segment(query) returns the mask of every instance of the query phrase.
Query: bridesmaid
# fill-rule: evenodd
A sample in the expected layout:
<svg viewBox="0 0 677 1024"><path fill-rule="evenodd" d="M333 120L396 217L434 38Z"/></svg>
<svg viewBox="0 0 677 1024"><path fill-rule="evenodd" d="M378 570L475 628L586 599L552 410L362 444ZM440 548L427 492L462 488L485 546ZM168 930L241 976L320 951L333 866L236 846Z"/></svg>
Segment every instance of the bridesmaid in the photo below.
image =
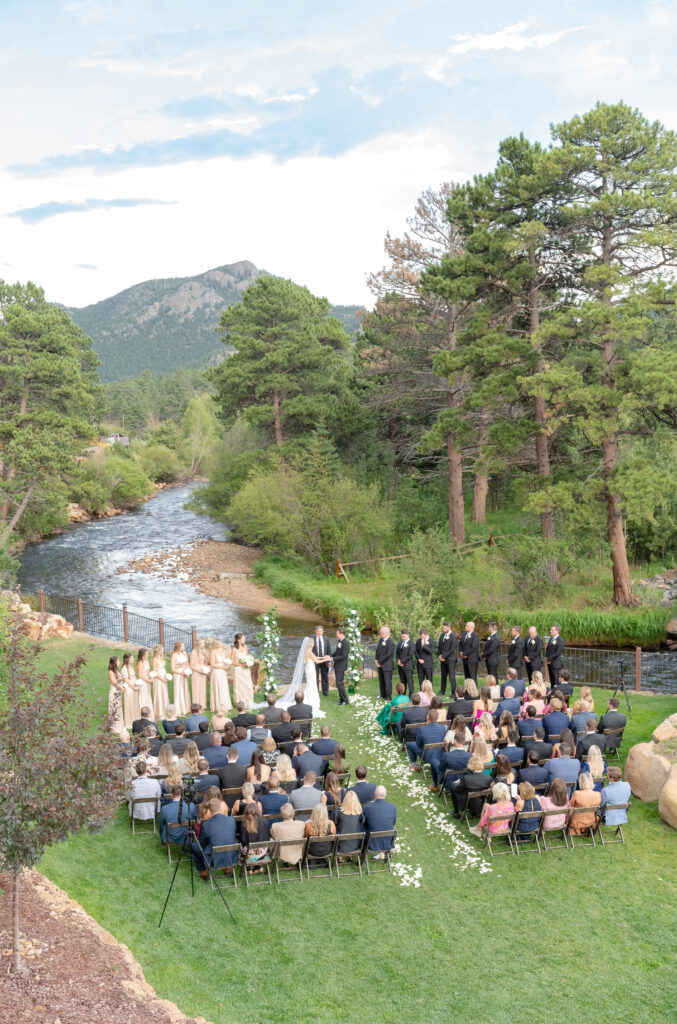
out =
<svg viewBox="0 0 677 1024"><path fill-rule="evenodd" d="M207 657L205 643L202 638L198 638L196 645L191 652L189 660L189 664L192 671L191 682L192 680L192 703L199 704L202 709L206 709L207 705L206 692L206 678L210 671L207 661Z"/></svg>
<svg viewBox="0 0 677 1024"><path fill-rule="evenodd" d="M186 654L183 642L176 642L171 657L171 670L174 682L174 705L178 716L186 716L190 710L190 699L188 683L188 676L190 675L189 660Z"/></svg>
<svg viewBox="0 0 677 1024"><path fill-rule="evenodd" d="M124 695L124 723L127 729L131 729L134 721L141 718L139 695L141 688L141 683L137 681L133 664L133 657L130 651L123 655L123 660L120 673L126 687Z"/></svg>
<svg viewBox="0 0 677 1024"><path fill-rule="evenodd" d="M122 697L125 687L120 671L119 657L114 656L109 659L108 672L109 689L108 712L111 721L110 726L111 731L119 735L125 729L122 710Z"/></svg>
<svg viewBox="0 0 677 1024"><path fill-rule="evenodd" d="M139 697L139 702L140 708L148 708L151 713L153 712L153 706L151 668L147 649L142 648L138 651L136 669L136 677L140 684Z"/></svg>
<svg viewBox="0 0 677 1024"><path fill-rule="evenodd" d="M236 706L239 701L244 701L247 707L253 706L254 700L253 684L250 667L244 662L249 656L244 635L238 632L234 638L232 653L232 660L234 667L233 694L233 700Z"/></svg>
<svg viewBox="0 0 677 1024"><path fill-rule="evenodd" d="M153 701L154 717L157 722L166 717L169 703L168 678L166 667L164 648L159 644L153 647L152 670L154 674L153 681Z"/></svg>
<svg viewBox="0 0 677 1024"><path fill-rule="evenodd" d="M231 663L227 657L221 640L217 639L213 644L210 654L210 707L213 712L222 706L226 711L232 707L228 683L228 676L226 666Z"/></svg>

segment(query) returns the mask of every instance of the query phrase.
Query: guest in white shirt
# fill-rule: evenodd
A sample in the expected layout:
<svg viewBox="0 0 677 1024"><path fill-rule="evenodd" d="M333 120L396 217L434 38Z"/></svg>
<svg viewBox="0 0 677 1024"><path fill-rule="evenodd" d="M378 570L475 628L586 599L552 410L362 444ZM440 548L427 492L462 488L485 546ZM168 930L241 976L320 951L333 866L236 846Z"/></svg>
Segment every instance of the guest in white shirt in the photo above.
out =
<svg viewBox="0 0 677 1024"><path fill-rule="evenodd" d="M146 763L140 762L137 768L137 777L133 780L127 797L130 816L132 812L132 800L150 797L157 797L158 804L149 803L138 805L134 808L134 819L139 820L150 820L154 818L159 805L161 790L160 784L157 779L149 778L146 773Z"/></svg>

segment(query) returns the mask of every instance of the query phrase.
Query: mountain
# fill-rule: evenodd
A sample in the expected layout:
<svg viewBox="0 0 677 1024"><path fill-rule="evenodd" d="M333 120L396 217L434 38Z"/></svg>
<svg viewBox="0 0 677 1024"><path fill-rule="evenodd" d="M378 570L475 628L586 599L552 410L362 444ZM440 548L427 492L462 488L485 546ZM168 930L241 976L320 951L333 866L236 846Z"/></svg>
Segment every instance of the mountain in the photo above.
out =
<svg viewBox="0 0 677 1024"><path fill-rule="evenodd" d="M221 358L226 350L215 331L223 308L239 300L243 292L263 272L248 260L215 268L191 277L157 279L135 285L109 298L82 308L65 308L74 321L93 339L94 347L101 361L100 375L105 382L138 375L147 369L165 374L180 367L205 365L212 359ZM332 306L332 312L352 336L359 329L358 306Z"/></svg>

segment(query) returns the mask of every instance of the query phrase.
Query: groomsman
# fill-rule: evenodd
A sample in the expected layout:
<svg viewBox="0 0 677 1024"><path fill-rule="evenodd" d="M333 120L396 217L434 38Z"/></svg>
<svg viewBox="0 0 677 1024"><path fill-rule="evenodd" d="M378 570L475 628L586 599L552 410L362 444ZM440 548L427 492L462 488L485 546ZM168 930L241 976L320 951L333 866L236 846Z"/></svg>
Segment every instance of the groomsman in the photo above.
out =
<svg viewBox="0 0 677 1024"><path fill-rule="evenodd" d="M423 628L419 633L419 637L416 642L415 647L415 652L417 669L419 684L419 689L426 678L432 682L433 676L433 644L427 631Z"/></svg>
<svg viewBox="0 0 677 1024"><path fill-rule="evenodd" d="M545 654L551 688L554 687L559 679L559 675L562 667L562 654L565 644L563 639L560 635L560 628L557 624L550 627L550 636L547 643Z"/></svg>
<svg viewBox="0 0 677 1024"><path fill-rule="evenodd" d="M534 671L541 671L543 663L542 658L543 641L537 631L536 626L530 626L528 632L528 637L525 646L524 658L526 665L527 676L530 684Z"/></svg>
<svg viewBox="0 0 677 1024"><path fill-rule="evenodd" d="M477 673L479 662L479 654L480 640L479 636L475 630L475 623L471 621L466 623L465 630L460 639L459 646L459 651L463 664L464 678L471 678L477 683Z"/></svg>
<svg viewBox="0 0 677 1024"><path fill-rule="evenodd" d="M332 655L336 685L339 695L339 705L348 705L350 702L345 689L344 678L350 650L350 645L345 636L345 631L342 627L338 627L336 631L337 645Z"/></svg>
<svg viewBox="0 0 677 1024"><path fill-rule="evenodd" d="M380 697L389 702L392 698L392 679L394 664L395 645L390 636L390 627L382 626L379 631L380 637L375 654L375 661L378 671Z"/></svg>
<svg viewBox="0 0 677 1024"><path fill-rule="evenodd" d="M514 626L511 631L511 640L507 658L508 666L516 670L518 677L521 677L523 660L525 651L525 642L521 635L521 626Z"/></svg>
<svg viewBox="0 0 677 1024"><path fill-rule="evenodd" d="M497 623L489 622L489 635L485 641L482 656L485 662L488 674L498 678L498 669L500 653L500 637L498 630Z"/></svg>
<svg viewBox="0 0 677 1024"><path fill-rule="evenodd" d="M447 680L449 680L451 694L453 695L455 688L455 669L458 646L458 641L456 636L452 631L450 622L446 621L442 624L442 632L438 640L436 652L441 666L441 681L440 694L444 695L446 691Z"/></svg>
<svg viewBox="0 0 677 1024"><path fill-rule="evenodd" d="M413 672L414 654L413 645L410 640L410 634L408 630L402 628L401 633L401 639L397 645L396 652L396 657L400 681L405 685L410 696L414 693L413 677Z"/></svg>
<svg viewBox="0 0 677 1024"><path fill-rule="evenodd" d="M316 657L321 657L330 656L331 653L329 641L324 637L324 631L322 626L316 626L312 650ZM328 680L329 672L329 661L320 664L316 664L316 671L318 686L322 691L323 696L327 696L329 692L329 684Z"/></svg>

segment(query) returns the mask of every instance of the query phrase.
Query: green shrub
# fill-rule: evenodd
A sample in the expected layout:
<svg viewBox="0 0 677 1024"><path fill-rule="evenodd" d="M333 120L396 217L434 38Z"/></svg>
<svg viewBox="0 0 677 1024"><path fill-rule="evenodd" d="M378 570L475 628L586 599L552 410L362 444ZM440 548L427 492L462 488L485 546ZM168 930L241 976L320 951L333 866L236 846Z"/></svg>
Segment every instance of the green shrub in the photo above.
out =
<svg viewBox="0 0 677 1024"><path fill-rule="evenodd" d="M152 492L152 484L139 464L134 461L120 458L116 456L109 456L102 464L100 478L115 506L126 509L133 508L139 505L148 494Z"/></svg>
<svg viewBox="0 0 677 1024"><path fill-rule="evenodd" d="M150 480L158 482L173 482L181 476L181 466L179 457L175 451L163 444L155 443L140 447L138 451L140 464L143 471Z"/></svg>

